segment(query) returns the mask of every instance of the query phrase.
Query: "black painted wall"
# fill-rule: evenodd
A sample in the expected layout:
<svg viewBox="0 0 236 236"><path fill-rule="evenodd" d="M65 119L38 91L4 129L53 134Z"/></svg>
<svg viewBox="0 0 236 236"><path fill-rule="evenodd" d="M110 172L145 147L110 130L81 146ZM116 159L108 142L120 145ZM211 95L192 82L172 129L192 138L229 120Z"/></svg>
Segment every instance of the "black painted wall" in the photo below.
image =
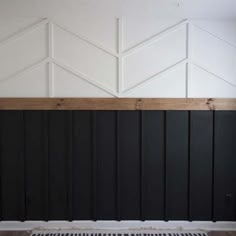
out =
<svg viewBox="0 0 236 236"><path fill-rule="evenodd" d="M78 111L0 111L0 220L156 220L222 220L231 221L236 220L236 112L229 111Z"/></svg>

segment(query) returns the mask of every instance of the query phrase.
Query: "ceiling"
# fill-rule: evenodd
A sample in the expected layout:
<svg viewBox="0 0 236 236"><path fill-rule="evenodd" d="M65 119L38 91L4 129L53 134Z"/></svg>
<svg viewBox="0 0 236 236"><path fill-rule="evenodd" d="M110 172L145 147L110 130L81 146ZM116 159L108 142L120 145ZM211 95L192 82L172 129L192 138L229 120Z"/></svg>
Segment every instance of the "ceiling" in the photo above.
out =
<svg viewBox="0 0 236 236"><path fill-rule="evenodd" d="M59 17L57 16L90 17L110 16L112 17L129 16L146 17L150 16L155 17L171 17L195 19L232 19L236 20L236 0L0 0L0 16L10 17L13 16L36 17Z"/></svg>

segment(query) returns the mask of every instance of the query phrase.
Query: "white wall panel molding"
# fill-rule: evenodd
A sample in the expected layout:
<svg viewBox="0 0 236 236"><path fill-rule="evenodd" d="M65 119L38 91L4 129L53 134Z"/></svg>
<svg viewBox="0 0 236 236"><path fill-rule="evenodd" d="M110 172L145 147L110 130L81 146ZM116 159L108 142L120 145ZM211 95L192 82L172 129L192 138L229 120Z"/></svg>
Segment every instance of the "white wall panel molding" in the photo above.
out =
<svg viewBox="0 0 236 236"><path fill-rule="evenodd" d="M186 75L186 86L185 97L188 98L190 86L191 86L191 76L192 72L191 71L192 55L192 26L188 21L187 28L187 33L186 37L187 37L186 43L187 51L187 58Z"/></svg>
<svg viewBox="0 0 236 236"><path fill-rule="evenodd" d="M193 27L193 33L192 40L193 38L192 49L193 53L192 58L193 63L203 68L230 83L236 85L236 76L235 78L236 70L236 48L230 44L229 44L222 40L197 27Z"/></svg>
<svg viewBox="0 0 236 236"><path fill-rule="evenodd" d="M54 22L54 26L55 25L63 30L68 33L71 34L80 39L97 48L101 50L106 53L110 54L111 56L118 57L118 54L107 48L105 48L102 44L98 44L100 43L93 41L95 40L90 39L83 35L77 34L73 32L70 31L65 27Z"/></svg>
<svg viewBox="0 0 236 236"><path fill-rule="evenodd" d="M0 87L0 97L47 97L48 95L48 63L38 63L32 67L28 70L24 71L24 73L18 74L10 79L2 81L1 80Z"/></svg>
<svg viewBox="0 0 236 236"><path fill-rule="evenodd" d="M148 80L138 85L133 88L128 90L123 93L123 97L139 97L139 96L148 98L151 97L167 97L180 98L185 96L186 88L186 74L187 60L183 60L183 61L168 69Z"/></svg>
<svg viewBox="0 0 236 236"><path fill-rule="evenodd" d="M228 84L236 88L236 85L228 81L214 73L203 67L194 63L193 61L191 64L191 65L196 67L203 71L204 71L208 74L213 76L218 79L223 81L223 82Z"/></svg>
<svg viewBox="0 0 236 236"><path fill-rule="evenodd" d="M0 79L0 83L5 81L7 80L11 80L16 78L17 77L23 76L24 74L29 72L33 70L38 67L38 66L43 65L49 62L49 58L46 58L38 62L34 63L34 64L24 68L22 70L15 72L17 73L12 74L8 77L6 77L2 79Z"/></svg>
<svg viewBox="0 0 236 236"><path fill-rule="evenodd" d="M70 66L61 62L58 60L52 59L52 62L59 67L60 67L65 70L81 79L102 90L115 97L119 97L119 94L105 87L101 84L99 82L95 81L89 77L85 74L81 73L81 72L76 70Z"/></svg>
<svg viewBox="0 0 236 236"><path fill-rule="evenodd" d="M54 28L54 58L59 61L64 63L85 76L98 83L110 90L116 92L117 88L117 58L113 56L108 53L104 53L104 51L97 47L80 38L73 34L68 34L66 31L55 25Z"/></svg>
<svg viewBox="0 0 236 236"><path fill-rule="evenodd" d="M7 37L7 38L0 41L0 47L2 47L16 40L18 40L22 37L31 32L35 30L39 27L43 25L46 25L48 23L48 19L44 19L40 20L36 23L15 33L9 37Z"/></svg>
<svg viewBox="0 0 236 236"><path fill-rule="evenodd" d="M186 59L187 59L186 38L186 25L182 25L180 28L176 29L170 34L168 34L153 43L146 46L141 50L139 50L129 55L124 58L124 89L126 90L132 88L136 85L151 78L156 76L163 71L170 68Z"/></svg>
<svg viewBox="0 0 236 236"><path fill-rule="evenodd" d="M49 60L55 57L54 56L54 43L53 45L54 39L54 30L53 32L54 26L52 20L49 20L48 25L48 49L49 67L48 84L48 95L49 97L53 97L54 95L54 69L52 61L53 60Z"/></svg>
<svg viewBox="0 0 236 236"><path fill-rule="evenodd" d="M13 17L7 16L9 17L3 17L1 14L0 16L0 42L3 42L12 37L15 35L18 35L19 33L43 20L45 19L43 18L35 17L31 18L21 17Z"/></svg>
<svg viewBox="0 0 236 236"><path fill-rule="evenodd" d="M235 98L236 92L236 87L231 85L231 84L225 82L225 81L211 73L198 66L194 65L193 64L191 69L193 74L192 76L192 80L191 85L189 89L189 97L194 97L192 98L198 97L202 98L207 96L211 97L220 98L224 98L226 93L228 98Z"/></svg>
<svg viewBox="0 0 236 236"><path fill-rule="evenodd" d="M6 80L19 74L33 66L38 63L40 63L47 58L47 38L46 25L37 25L37 27L32 31L27 32L24 36L20 35L18 39L11 40L6 44L0 47L0 80Z"/></svg>
<svg viewBox="0 0 236 236"><path fill-rule="evenodd" d="M153 75L148 78L147 78L143 81L142 81L127 89L123 90L123 97L125 93L126 94L127 94L134 89L144 86L148 83L152 81L153 80L154 80L158 77L160 77L171 71L173 69L180 65L185 64L188 62L187 58L184 58L184 59L168 67Z"/></svg>
<svg viewBox="0 0 236 236"><path fill-rule="evenodd" d="M118 62L118 71L117 69L118 75L118 87L117 91L118 93L122 92L123 88L123 54L122 56L123 50L123 32L124 22L123 18L118 18L117 21L117 33L118 35L117 40L117 44Z"/></svg>
<svg viewBox="0 0 236 236"><path fill-rule="evenodd" d="M209 31L210 30L205 29L201 26L198 24L191 21L190 21L192 26L197 28L202 31L208 34L221 41L235 48L236 48L236 43L232 43L232 42L216 34Z"/></svg>
<svg viewBox="0 0 236 236"><path fill-rule="evenodd" d="M131 27L135 20L130 25L129 18L121 17L116 19L115 29L109 39L113 41L109 44L107 40L103 40L105 36L96 37L96 30L86 30L82 32L93 32L87 36L77 30L73 31L73 27L68 27L68 23L63 25L62 20L56 21L52 19L34 19L22 21L23 23L17 24L19 29L14 26L12 31L5 36L0 34L0 85L8 91L6 85L14 87L11 81L18 84L20 79L25 83L30 78L24 79L27 74L33 75L37 78L37 67L46 66L47 76L42 79L42 83L47 82L47 87L44 92L41 91L42 96L50 97L59 96L55 88L55 83L62 89L59 85L55 73L55 66L73 74L73 78L78 78L75 86L78 90L77 97L87 95L78 88L79 84L83 87L88 89L87 94L92 97L93 92L98 96L130 97L135 96L171 97L170 88L179 80L183 89L178 88L179 93L172 93L173 97L191 97L194 90L194 96L197 97L197 93L193 86L201 87L208 91L207 97L211 97L209 90L205 89L204 80L196 78L196 74L200 75L199 70L204 71L205 81L225 84L224 88L219 93L219 97L236 97L233 93L236 86L236 46L233 40L233 36L224 36L223 32L229 32L230 28L224 31L222 23L218 34L216 23L212 32L209 23L204 28L204 22L199 23L192 20L161 20L155 31L156 18L148 29L144 30L145 24L149 24L152 20L145 20L140 26L132 30L133 36L127 37L127 30ZM176 80L166 79L169 83L164 83L164 79L170 74L174 75L173 71L181 65L185 65L184 85L182 81L183 73L176 74ZM71 85L71 96L76 96L76 91L72 84L72 80L68 79L67 91ZM27 95L32 83L25 84L25 94ZM109 26L104 26L102 31L111 28L113 22L108 22ZM114 40L115 31L116 33L116 47L112 48ZM6 92L0 89L0 96L6 96ZM151 86L149 96L147 92L147 86ZM2 28L0 23L0 32L8 32ZM23 97L24 91L16 94ZM65 85L64 76L60 81ZM106 24L106 20L102 20L102 24ZM88 26L92 27L91 19ZM64 96L70 96L69 91ZM85 82L92 86L84 85ZM203 93L199 91L199 97ZM80 29L85 29L85 25ZM45 72L40 74L45 76ZM157 82L160 78L161 83Z"/></svg>
<svg viewBox="0 0 236 236"><path fill-rule="evenodd" d="M78 74L76 73L72 73L71 70L66 70L68 69L64 67L57 64L54 64L54 73L56 80L55 78L54 85L54 96L59 97L96 97L100 96L105 97L113 97L113 95L91 82L78 76Z"/></svg>
<svg viewBox="0 0 236 236"><path fill-rule="evenodd" d="M162 37L164 37L174 32L183 26L184 25L185 27L188 22L187 20L184 20L179 23L175 24L175 25L170 27L151 37L132 47L128 49L123 52L124 54L122 55L127 56L133 53L137 53L138 50L143 50L143 48L148 46L156 42L157 41L162 39Z"/></svg>

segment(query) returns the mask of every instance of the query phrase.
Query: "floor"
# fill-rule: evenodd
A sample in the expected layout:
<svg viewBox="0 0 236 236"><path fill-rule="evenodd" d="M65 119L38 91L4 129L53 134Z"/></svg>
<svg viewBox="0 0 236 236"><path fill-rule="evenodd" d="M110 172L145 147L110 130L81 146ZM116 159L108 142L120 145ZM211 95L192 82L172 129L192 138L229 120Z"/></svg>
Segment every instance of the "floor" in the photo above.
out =
<svg viewBox="0 0 236 236"><path fill-rule="evenodd" d="M24 231L0 231L0 236L29 236L30 234L30 232ZM236 236L236 231L212 231L207 234L210 236Z"/></svg>

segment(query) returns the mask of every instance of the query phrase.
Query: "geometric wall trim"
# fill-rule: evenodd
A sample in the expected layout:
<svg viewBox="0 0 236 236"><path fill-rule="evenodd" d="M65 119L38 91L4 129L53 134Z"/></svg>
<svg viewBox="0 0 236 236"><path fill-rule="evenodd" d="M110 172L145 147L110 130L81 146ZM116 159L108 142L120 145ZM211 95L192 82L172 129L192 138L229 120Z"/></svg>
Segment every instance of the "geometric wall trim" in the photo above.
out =
<svg viewBox="0 0 236 236"><path fill-rule="evenodd" d="M56 97L62 96L69 97L161 97L204 97L236 97L236 69L235 65L236 59L236 46L231 43L200 27L194 22L189 20L175 21L168 20L163 26L157 25L158 31L154 34L153 27L149 33L148 28L144 31L149 37L141 36L142 28L137 29L139 35L136 40L129 35L128 39L136 43L133 45L126 41L126 24L128 20L123 18L116 19L116 50L112 49L104 43L91 38L68 29L60 24L49 19L43 19L23 27L6 37L1 36L0 47L0 97L25 97L29 96ZM45 68L39 74L38 68ZM144 39L138 42L138 37ZM67 71L68 77L64 76ZM63 75L59 75L59 70ZM181 72L177 68L181 68Z"/></svg>
<svg viewBox="0 0 236 236"><path fill-rule="evenodd" d="M125 96L130 97L150 97L150 98L154 97L158 93L159 96L164 98L165 97L173 97L178 98L185 97L186 89L186 66L187 66L185 62L182 62L168 70L164 73L164 72L159 75L154 77L146 82L139 85L132 89L128 90L125 94Z"/></svg>
<svg viewBox="0 0 236 236"><path fill-rule="evenodd" d="M236 86L231 85L229 82L225 81L218 77L197 66L192 65L191 68L192 74L189 92L189 97L206 97L206 96L218 98L224 97L224 94L227 94L227 97L232 98L234 98L236 94ZM203 87L202 84L206 84Z"/></svg>
<svg viewBox="0 0 236 236"><path fill-rule="evenodd" d="M113 96L97 86L95 86L91 83L85 79L81 78L76 74L66 69L55 64L53 65L54 69L54 74L55 78L54 83L54 95L57 97L66 97L70 96L75 97L79 94L83 97L96 97L100 96L105 97L111 97Z"/></svg>

